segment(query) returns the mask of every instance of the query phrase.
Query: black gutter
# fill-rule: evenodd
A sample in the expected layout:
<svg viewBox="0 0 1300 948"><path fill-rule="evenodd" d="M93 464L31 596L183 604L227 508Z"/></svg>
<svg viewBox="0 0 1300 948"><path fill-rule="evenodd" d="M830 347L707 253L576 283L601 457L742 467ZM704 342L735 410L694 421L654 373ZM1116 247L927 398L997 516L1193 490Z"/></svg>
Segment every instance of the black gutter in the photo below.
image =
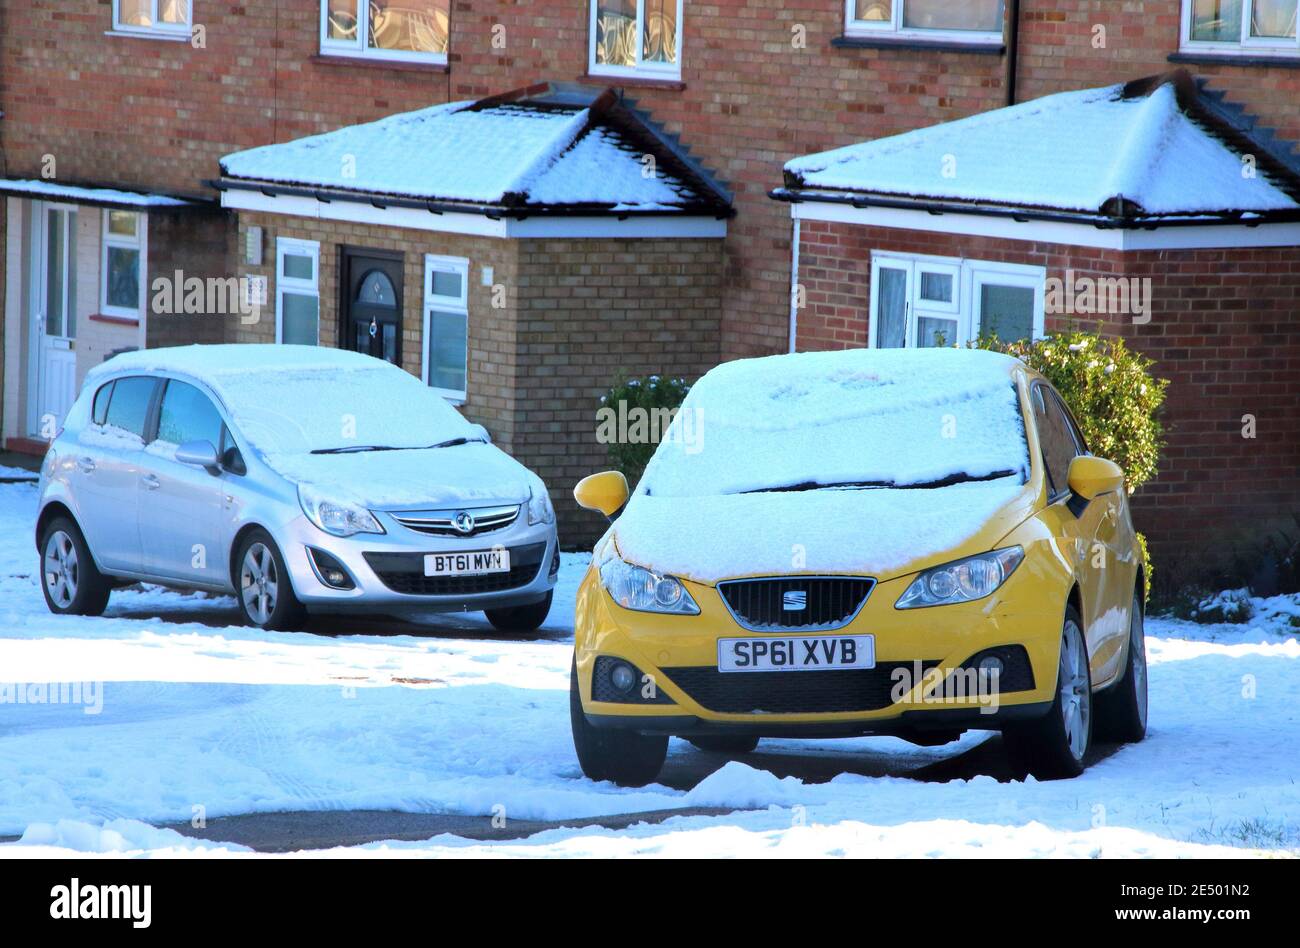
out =
<svg viewBox="0 0 1300 948"><path fill-rule="evenodd" d="M421 199L396 197L222 178L205 180L205 184L219 191L234 190L258 192L268 196L285 196L313 198L323 203L335 201L370 205L380 209L392 207L408 209L426 210L433 214L456 213L478 214L492 220L507 218L521 220L530 217L575 217L608 216L619 220L644 217L713 217L717 219L728 219L736 215L733 207L724 209L687 206L672 210L612 210L609 205L580 205L546 206L535 205L509 206L474 203L460 203Z"/></svg>
<svg viewBox="0 0 1300 948"><path fill-rule="evenodd" d="M1006 106L1016 105L1017 97L1016 92L1018 73L1018 52L1020 25L1020 0L1010 0L1008 7L1008 18L1006 48Z"/></svg>
<svg viewBox="0 0 1300 948"><path fill-rule="evenodd" d="M1262 224L1300 222L1300 209L1284 211L1259 212L1249 218L1232 216L1147 219L1095 214L1013 208L996 206L947 204L942 202L884 198L845 194L841 195L811 194L787 188L777 188L768 193L769 198L788 203L822 203L852 206L859 209L876 208L923 211L936 216L950 213L963 215L1011 219L1021 222L1035 221L1091 225L1099 229L1154 230L1164 227L1216 226L1227 225L1254 227Z"/></svg>

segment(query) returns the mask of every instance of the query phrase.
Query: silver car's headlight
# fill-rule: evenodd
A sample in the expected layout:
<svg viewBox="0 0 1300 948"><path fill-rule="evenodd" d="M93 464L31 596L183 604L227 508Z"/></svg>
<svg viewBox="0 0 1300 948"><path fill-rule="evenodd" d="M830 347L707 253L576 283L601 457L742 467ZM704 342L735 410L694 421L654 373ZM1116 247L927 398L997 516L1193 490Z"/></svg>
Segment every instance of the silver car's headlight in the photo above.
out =
<svg viewBox="0 0 1300 948"><path fill-rule="evenodd" d="M384 534L385 530L370 511L362 507L327 499L308 486L300 485L298 491L301 506L308 519L324 532L340 537L346 537L361 533Z"/></svg>
<svg viewBox="0 0 1300 948"><path fill-rule="evenodd" d="M700 609L682 583L674 577L659 574L645 568L624 562L613 550L613 543L608 545L610 552L600 565L600 575L603 586L619 606L629 610L680 615L699 615Z"/></svg>
<svg viewBox="0 0 1300 948"><path fill-rule="evenodd" d="M527 506L527 525L546 524L553 523L555 519L555 512L549 494L544 488L539 491L530 488L530 494Z"/></svg>
<svg viewBox="0 0 1300 948"><path fill-rule="evenodd" d="M1016 546L974 556L929 569L919 574L895 604L897 609L924 607L973 601L989 595L1002 585L1024 558L1023 548Z"/></svg>

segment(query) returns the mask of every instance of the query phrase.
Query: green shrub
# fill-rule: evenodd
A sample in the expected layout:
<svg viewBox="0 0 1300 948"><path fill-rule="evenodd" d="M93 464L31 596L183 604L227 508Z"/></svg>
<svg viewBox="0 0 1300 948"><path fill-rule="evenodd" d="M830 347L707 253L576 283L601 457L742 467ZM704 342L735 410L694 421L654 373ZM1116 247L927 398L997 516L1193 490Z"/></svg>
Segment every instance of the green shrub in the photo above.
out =
<svg viewBox="0 0 1300 948"><path fill-rule="evenodd" d="M1157 416L1169 382L1151 375L1152 360L1127 348L1122 339L1088 332L1071 331L1038 341L1001 342L995 337L981 337L977 346L1011 354L1046 377L1062 395L1082 429L1090 450L1096 455L1115 461L1125 472L1130 493L1155 475L1163 442L1163 428Z"/></svg>
<svg viewBox="0 0 1300 948"><path fill-rule="evenodd" d="M667 429L668 423L682 403L691 387L683 379L652 375L643 377L622 378L600 397L600 407L597 412L597 439L607 444L610 462L634 484L640 477Z"/></svg>

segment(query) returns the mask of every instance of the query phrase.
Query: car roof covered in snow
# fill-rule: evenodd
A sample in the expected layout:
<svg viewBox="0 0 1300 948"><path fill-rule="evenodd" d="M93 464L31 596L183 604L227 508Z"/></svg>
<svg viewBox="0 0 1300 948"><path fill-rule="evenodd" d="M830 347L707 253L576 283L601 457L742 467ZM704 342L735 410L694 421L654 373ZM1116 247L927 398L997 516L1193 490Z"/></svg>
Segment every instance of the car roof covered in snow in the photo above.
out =
<svg viewBox="0 0 1300 948"><path fill-rule="evenodd" d="M382 360L354 352L326 347L267 344L224 344L152 349L120 354L92 369L85 382L88 389L104 379L134 373L163 373L204 383L221 399L239 430L267 456L293 455L350 445L381 445L409 448L424 447L458 437L477 438L479 430L418 378Z"/></svg>
<svg viewBox="0 0 1300 948"><path fill-rule="evenodd" d="M889 196L916 201L1056 210L1098 216L1135 218L1293 215L1300 207L1300 172L1290 146L1256 131L1232 106L1182 70L1125 84L1058 94L907 133L797 158L785 164L786 186L773 196L813 201L840 192ZM1258 164L1257 175L1242 174L1246 155Z"/></svg>
<svg viewBox="0 0 1300 948"><path fill-rule="evenodd" d="M492 207L576 207L592 212L729 213L731 197L661 129L611 91L582 93L547 85L473 102L451 103L408 112L322 134L233 153L220 160L224 186L257 182Z"/></svg>

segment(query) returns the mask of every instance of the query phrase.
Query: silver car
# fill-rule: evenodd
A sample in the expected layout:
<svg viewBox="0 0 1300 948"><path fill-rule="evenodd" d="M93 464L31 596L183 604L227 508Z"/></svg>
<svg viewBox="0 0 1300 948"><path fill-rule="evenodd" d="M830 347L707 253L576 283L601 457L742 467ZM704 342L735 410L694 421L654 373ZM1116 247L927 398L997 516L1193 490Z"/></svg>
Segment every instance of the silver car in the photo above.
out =
<svg viewBox="0 0 1300 948"><path fill-rule="evenodd" d="M226 344L150 350L120 355L92 370L43 464L36 535L44 594L51 612L94 616L104 612L112 588L140 581L235 595L247 621L266 629L294 629L309 612L481 611L500 630L523 632L540 627L549 609L560 562L554 510L542 480L491 443L484 428L470 423L433 390L399 368L365 355L320 347Z"/></svg>

